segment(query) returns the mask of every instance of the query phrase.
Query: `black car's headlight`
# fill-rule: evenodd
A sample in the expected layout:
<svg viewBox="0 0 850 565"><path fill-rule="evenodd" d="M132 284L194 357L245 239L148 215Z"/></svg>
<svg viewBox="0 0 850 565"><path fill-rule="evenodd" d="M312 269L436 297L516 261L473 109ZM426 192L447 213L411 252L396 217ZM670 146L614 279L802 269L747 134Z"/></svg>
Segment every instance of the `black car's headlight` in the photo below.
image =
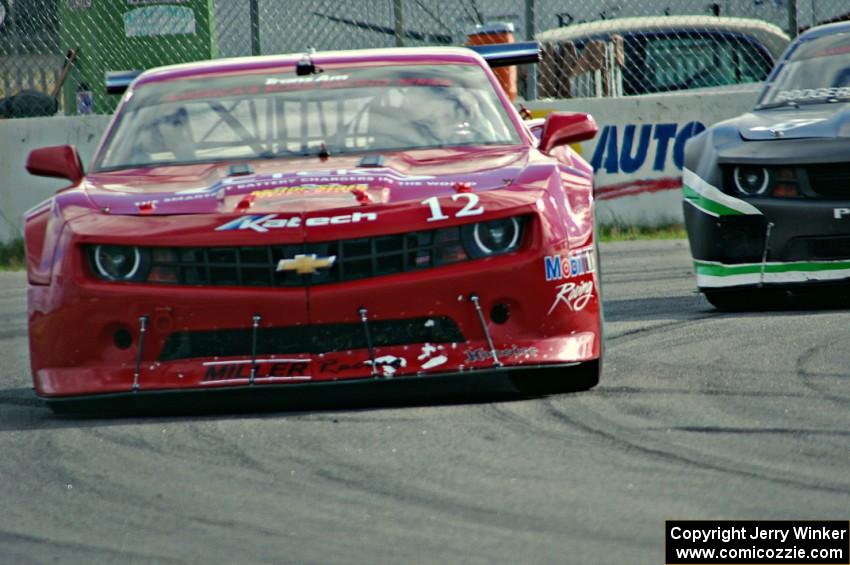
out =
<svg viewBox="0 0 850 565"><path fill-rule="evenodd" d="M106 245L102 244L89 247L89 255L95 274L100 278L111 281L143 281L147 276L150 263L148 250L132 246Z"/></svg>
<svg viewBox="0 0 850 565"><path fill-rule="evenodd" d="M501 219L471 224L463 227L462 232L463 245L470 257L477 258L505 253L516 250L519 246L522 232L523 217L510 217Z"/></svg>
<svg viewBox="0 0 850 565"><path fill-rule="evenodd" d="M725 168L724 177L725 191L734 196L761 197L796 198L803 197L799 184L796 168L787 166L783 167L752 165L730 165Z"/></svg>
<svg viewBox="0 0 850 565"><path fill-rule="evenodd" d="M736 166L733 171L733 178L736 189L740 192L749 196L764 195L768 190L772 182L770 171L767 168L758 166Z"/></svg>

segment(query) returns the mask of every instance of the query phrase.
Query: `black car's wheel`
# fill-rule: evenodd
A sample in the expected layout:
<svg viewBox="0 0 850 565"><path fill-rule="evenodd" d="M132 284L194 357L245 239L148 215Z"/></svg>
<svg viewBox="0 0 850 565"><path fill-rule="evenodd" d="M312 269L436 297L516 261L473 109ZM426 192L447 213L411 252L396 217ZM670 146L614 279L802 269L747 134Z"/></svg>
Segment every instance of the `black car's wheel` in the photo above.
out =
<svg viewBox="0 0 850 565"><path fill-rule="evenodd" d="M601 358L571 367L554 370L538 370L523 372L519 372L511 377L512 384L521 394L536 396L584 391L592 388L598 384L602 368Z"/></svg>
<svg viewBox="0 0 850 565"><path fill-rule="evenodd" d="M785 292L774 289L748 289L732 291L703 291L706 298L714 307L722 311L738 312L745 311L761 311L781 307L785 301Z"/></svg>

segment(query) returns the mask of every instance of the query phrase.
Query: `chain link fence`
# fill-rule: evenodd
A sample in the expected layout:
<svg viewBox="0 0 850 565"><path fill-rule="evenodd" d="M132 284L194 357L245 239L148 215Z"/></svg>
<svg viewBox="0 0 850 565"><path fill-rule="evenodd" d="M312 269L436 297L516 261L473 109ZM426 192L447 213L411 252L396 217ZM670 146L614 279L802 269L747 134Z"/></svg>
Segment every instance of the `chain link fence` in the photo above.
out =
<svg viewBox="0 0 850 565"><path fill-rule="evenodd" d="M434 45L463 45L478 31L475 41L539 39L545 55L539 67L519 69L516 88L520 98L619 96L735 84L744 89L763 78L792 36L813 25L850 19L848 0L532 0L218 0L0 0L0 118L61 114L111 113L117 100L104 94L103 79L105 71L135 69L213 58L325 50ZM482 28L500 33L481 35Z"/></svg>

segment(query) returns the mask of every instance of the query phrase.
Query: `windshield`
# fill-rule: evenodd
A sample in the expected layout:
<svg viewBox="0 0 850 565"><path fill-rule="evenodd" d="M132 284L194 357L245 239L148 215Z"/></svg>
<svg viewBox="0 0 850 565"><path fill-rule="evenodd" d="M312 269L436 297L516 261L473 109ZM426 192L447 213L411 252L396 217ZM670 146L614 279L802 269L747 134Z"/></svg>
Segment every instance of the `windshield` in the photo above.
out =
<svg viewBox="0 0 850 565"><path fill-rule="evenodd" d="M476 65L456 64L336 68L308 76L297 76L293 70L278 74L245 74L147 84L137 89L127 103L95 169L102 170L161 164L186 164L238 159L274 158L324 153L337 154L470 145L519 144L520 139L484 70Z"/></svg>
<svg viewBox="0 0 850 565"><path fill-rule="evenodd" d="M831 102L850 99L850 33L836 33L809 41L801 44L779 70L773 81L767 85L757 107Z"/></svg>

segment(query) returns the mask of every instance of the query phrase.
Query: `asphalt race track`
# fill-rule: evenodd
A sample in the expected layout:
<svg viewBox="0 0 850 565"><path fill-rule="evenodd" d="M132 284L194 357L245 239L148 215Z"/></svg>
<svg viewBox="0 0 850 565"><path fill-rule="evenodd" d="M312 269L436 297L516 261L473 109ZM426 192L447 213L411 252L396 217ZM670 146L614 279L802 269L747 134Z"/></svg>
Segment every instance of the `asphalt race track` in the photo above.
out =
<svg viewBox="0 0 850 565"><path fill-rule="evenodd" d="M338 562L449 563L663 563L664 519L849 519L850 484L850 309L795 309L769 313L719 314L696 294L685 241L611 244L602 248L607 340L604 381L590 392L539 399L430 405L411 401L408 406L268 413L112 419L78 419L54 416L30 391L25 325L25 279L22 273L0 273L0 563L334 563Z"/></svg>

